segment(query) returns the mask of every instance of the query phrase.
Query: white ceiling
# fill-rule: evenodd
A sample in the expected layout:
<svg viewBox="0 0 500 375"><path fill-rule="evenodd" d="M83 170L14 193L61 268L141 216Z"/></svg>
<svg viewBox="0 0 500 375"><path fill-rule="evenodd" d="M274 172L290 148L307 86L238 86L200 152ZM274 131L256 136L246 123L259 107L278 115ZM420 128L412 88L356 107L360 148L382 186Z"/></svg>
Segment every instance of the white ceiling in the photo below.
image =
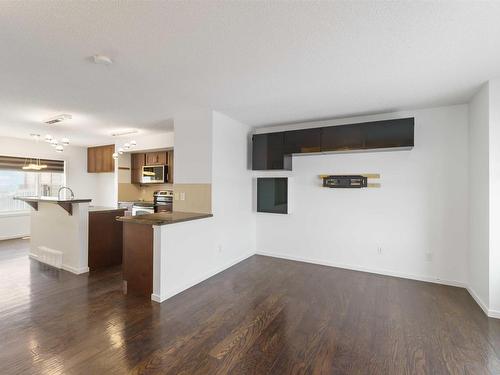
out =
<svg viewBox="0 0 500 375"><path fill-rule="evenodd" d="M483 81L500 75L500 2L295 2L225 2L221 1L179 2L1 2L0 14L0 134L26 137L31 132L48 133L41 121L59 113L71 113L74 119L49 132L69 136L75 143L90 144L109 140L109 134L117 130L138 129L145 133L161 131L172 126L172 118L176 112L192 107L214 108L252 126L460 103L466 102ZM88 57L97 53L109 55L115 62L111 67L91 64Z"/></svg>

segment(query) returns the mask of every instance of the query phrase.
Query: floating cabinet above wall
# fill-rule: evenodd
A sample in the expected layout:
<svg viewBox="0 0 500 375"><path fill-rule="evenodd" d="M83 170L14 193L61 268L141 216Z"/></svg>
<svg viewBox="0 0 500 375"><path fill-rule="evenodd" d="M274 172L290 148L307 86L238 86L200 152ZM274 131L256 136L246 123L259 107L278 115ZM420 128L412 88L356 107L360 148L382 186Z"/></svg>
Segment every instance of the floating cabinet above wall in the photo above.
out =
<svg viewBox="0 0 500 375"><path fill-rule="evenodd" d="M321 144L321 128L313 128L311 129L305 129L301 130L289 131L284 132L284 151L285 155L288 155L298 153L304 153L319 152Z"/></svg>
<svg viewBox="0 0 500 375"><path fill-rule="evenodd" d="M399 119L369 122L289 131L253 135L253 151L252 158L254 170L291 170L291 154L322 152L334 152L399 148L407 149L414 146L414 118Z"/></svg>
<svg viewBox="0 0 500 375"><path fill-rule="evenodd" d="M87 150L87 173L105 173L114 172L115 168L115 162L113 156L114 151L115 153L115 145L104 145L106 146L89 147Z"/></svg>
<svg viewBox="0 0 500 375"><path fill-rule="evenodd" d="M409 148L414 146L414 118L408 118L396 120L380 121L364 124L365 132L365 146L367 149L386 148Z"/></svg>
<svg viewBox="0 0 500 375"><path fill-rule="evenodd" d="M252 140L253 142L252 170L281 170L286 169L291 170L291 157L286 155L284 151L284 135L283 131L278 133L258 134L253 136Z"/></svg>
<svg viewBox="0 0 500 375"><path fill-rule="evenodd" d="M354 150L365 149L365 139L363 131L363 126L355 124L353 125L347 125L327 127L321 129L321 152L337 151Z"/></svg>

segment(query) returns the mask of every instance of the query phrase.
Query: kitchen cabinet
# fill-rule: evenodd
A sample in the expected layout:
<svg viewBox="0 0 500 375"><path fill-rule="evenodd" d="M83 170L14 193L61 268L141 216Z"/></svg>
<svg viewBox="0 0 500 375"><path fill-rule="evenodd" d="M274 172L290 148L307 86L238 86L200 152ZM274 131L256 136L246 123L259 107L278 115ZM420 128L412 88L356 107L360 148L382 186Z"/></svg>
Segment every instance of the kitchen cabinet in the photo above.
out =
<svg viewBox="0 0 500 375"><path fill-rule="evenodd" d="M150 152L146 153L146 165L150 166L155 165L167 165L167 152L165 151L160 151L158 152Z"/></svg>
<svg viewBox="0 0 500 375"><path fill-rule="evenodd" d="M149 225L130 223L126 222L123 226L123 264L122 268L123 278L123 291L127 294L131 294L142 295L150 297L153 289L153 227Z"/></svg>
<svg viewBox="0 0 500 375"><path fill-rule="evenodd" d="M125 209L117 209L113 210L93 210L89 211L88 232L88 266L91 271L99 268L114 266L122 264L122 255L123 223L116 220L116 216L125 216Z"/></svg>
<svg viewBox="0 0 500 375"><path fill-rule="evenodd" d="M142 177L142 166L167 165L168 167L168 178L167 183L173 183L174 157L174 150L167 150L169 151L164 151L141 153L135 153L131 154L131 183L136 184L140 184Z"/></svg>
<svg viewBox="0 0 500 375"><path fill-rule="evenodd" d="M136 184L140 184L141 182L142 172L142 168L145 164L146 158L146 154L142 153L132 153L131 156L131 183Z"/></svg>
<svg viewBox="0 0 500 375"><path fill-rule="evenodd" d="M171 150L167 151L167 156L168 174L168 183L173 184L174 180L174 150Z"/></svg>
<svg viewBox="0 0 500 375"><path fill-rule="evenodd" d="M284 154L286 155L300 153L320 152L321 136L321 128L313 128L311 129L304 129L300 130L288 131L284 132Z"/></svg>
<svg viewBox="0 0 500 375"><path fill-rule="evenodd" d="M284 132L275 132L277 133L257 134L252 137L253 148L252 159L252 170L291 170L291 155L285 155L284 148Z"/></svg>
<svg viewBox="0 0 500 375"><path fill-rule="evenodd" d="M370 149L408 147L413 147L414 143L414 118L379 121L356 124L326 127L322 129L321 140L321 152L332 151L355 150Z"/></svg>
<svg viewBox="0 0 500 375"><path fill-rule="evenodd" d="M326 127L321 129L321 152L353 150L365 149L365 136L363 127L355 124L350 125L346 125Z"/></svg>
<svg viewBox="0 0 500 375"><path fill-rule="evenodd" d="M115 171L115 161L113 157L113 153L115 152L115 145L104 145L106 146L89 147L87 150L87 173L106 173Z"/></svg>
<svg viewBox="0 0 500 375"><path fill-rule="evenodd" d="M263 134L257 134L252 137L252 170L291 170L292 163L291 154L323 152L350 151L377 149L403 148L408 149L414 147L414 118L395 119L325 127Z"/></svg>
<svg viewBox="0 0 500 375"><path fill-rule="evenodd" d="M365 124L365 146L369 149L400 147L414 147L414 118L407 118L405 119L373 122Z"/></svg>

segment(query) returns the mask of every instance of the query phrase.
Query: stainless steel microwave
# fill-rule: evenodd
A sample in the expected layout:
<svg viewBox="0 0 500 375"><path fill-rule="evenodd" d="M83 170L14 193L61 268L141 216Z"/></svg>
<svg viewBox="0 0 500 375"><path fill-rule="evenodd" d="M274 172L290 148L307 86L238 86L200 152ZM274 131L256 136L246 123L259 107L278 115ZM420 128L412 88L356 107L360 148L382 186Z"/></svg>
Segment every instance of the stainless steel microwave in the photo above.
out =
<svg viewBox="0 0 500 375"><path fill-rule="evenodd" d="M164 183L168 181L168 166L164 165L158 165L156 166L143 166L142 168L141 183L145 184Z"/></svg>

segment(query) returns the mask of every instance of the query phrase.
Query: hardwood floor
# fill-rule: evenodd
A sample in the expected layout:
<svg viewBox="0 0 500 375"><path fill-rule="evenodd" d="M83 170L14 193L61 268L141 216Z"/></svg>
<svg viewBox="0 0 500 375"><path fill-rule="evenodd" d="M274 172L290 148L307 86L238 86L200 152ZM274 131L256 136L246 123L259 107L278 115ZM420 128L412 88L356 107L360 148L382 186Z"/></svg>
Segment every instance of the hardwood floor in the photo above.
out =
<svg viewBox="0 0 500 375"><path fill-rule="evenodd" d="M159 305L146 298L121 295L121 268L112 268L78 276L42 265L27 258L27 241L0 241L0 374L327 374L500 374L500 321L487 318L464 289L257 256L253 257Z"/></svg>

